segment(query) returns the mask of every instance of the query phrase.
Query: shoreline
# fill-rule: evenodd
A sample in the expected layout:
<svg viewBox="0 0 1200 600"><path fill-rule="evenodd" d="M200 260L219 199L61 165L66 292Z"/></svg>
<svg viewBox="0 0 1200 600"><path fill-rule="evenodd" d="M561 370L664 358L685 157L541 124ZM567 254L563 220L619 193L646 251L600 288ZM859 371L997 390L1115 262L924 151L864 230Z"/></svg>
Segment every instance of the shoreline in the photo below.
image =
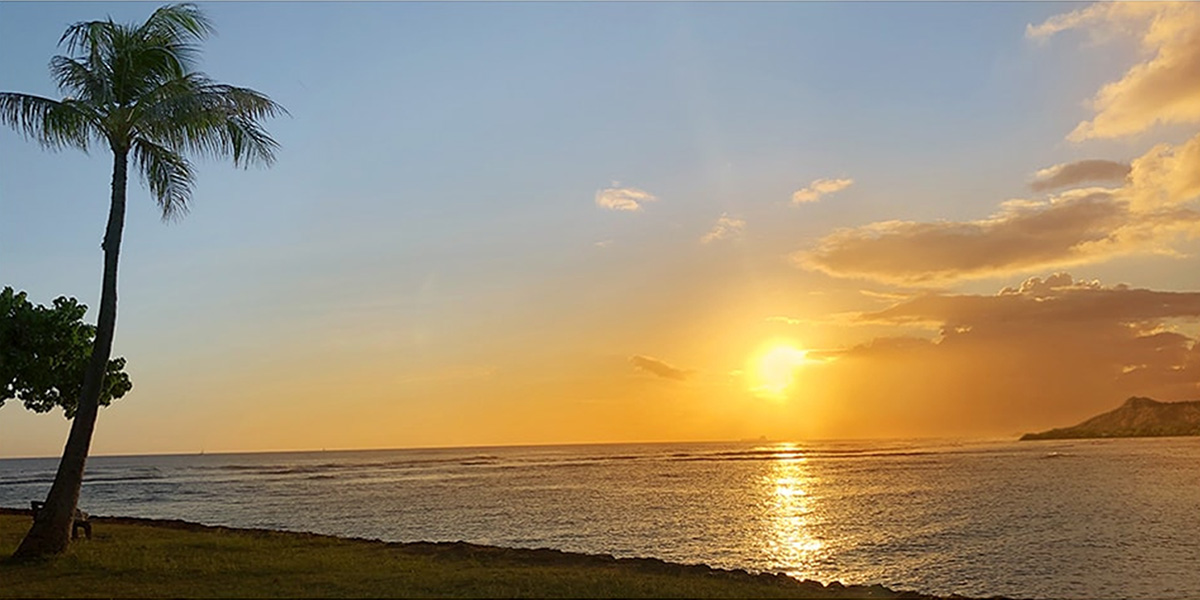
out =
<svg viewBox="0 0 1200 600"><path fill-rule="evenodd" d="M475 565L541 572L547 569L572 573L602 572L615 579L644 576L677 579L683 582L724 583L762 590L772 596L806 598L886 598L920 600L972 600L960 595L939 596L908 590L894 590L881 585L845 585L836 581L826 584L811 580L800 580L781 573L757 573L741 569L714 568L708 565L674 563L651 557L615 557L609 554L590 554L570 552L549 548L511 548L462 542L389 542L373 539L335 536L314 533L208 525L176 519L156 519L133 517L94 516L90 519L96 532L96 540L74 542L69 553L82 546L93 546L112 538L113 533L131 528L149 528L153 530L183 532L189 536L247 536L261 540L273 540L293 544L326 546L332 544L352 546L369 552L400 553L440 568L457 569L459 564ZM0 515L30 518L29 509L0 507ZM12 565L4 555L0 560L0 570L21 567ZM11 594L26 596L20 589L9 589L0 596ZM540 595L536 589L519 595L533 598ZM455 595L452 590L444 590L433 595ZM990 600L1002 600L998 595Z"/></svg>

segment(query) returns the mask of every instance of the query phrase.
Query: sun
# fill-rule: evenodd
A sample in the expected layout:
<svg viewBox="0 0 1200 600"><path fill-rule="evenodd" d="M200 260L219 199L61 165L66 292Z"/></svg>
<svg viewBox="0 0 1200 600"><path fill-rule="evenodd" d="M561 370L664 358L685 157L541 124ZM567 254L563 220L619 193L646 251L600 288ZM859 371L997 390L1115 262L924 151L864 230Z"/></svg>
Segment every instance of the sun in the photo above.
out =
<svg viewBox="0 0 1200 600"><path fill-rule="evenodd" d="M752 391L768 397L777 398L784 398L788 390L795 383L795 372L797 368L811 361L807 356L807 351L795 347L789 344L774 344L753 361L752 370Z"/></svg>

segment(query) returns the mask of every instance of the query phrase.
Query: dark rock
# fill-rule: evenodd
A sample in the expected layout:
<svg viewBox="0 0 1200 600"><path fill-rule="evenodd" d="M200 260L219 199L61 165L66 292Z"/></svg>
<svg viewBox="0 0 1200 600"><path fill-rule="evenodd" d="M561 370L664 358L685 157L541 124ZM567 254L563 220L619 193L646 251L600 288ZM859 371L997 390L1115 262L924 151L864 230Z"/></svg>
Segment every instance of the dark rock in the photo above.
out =
<svg viewBox="0 0 1200 600"><path fill-rule="evenodd" d="M1115 410L1093 417L1075 426L1034 433L1025 434L1020 439L1024 441L1033 440L1137 437L1200 436L1200 401L1176 402L1162 402L1143 397L1131 397Z"/></svg>

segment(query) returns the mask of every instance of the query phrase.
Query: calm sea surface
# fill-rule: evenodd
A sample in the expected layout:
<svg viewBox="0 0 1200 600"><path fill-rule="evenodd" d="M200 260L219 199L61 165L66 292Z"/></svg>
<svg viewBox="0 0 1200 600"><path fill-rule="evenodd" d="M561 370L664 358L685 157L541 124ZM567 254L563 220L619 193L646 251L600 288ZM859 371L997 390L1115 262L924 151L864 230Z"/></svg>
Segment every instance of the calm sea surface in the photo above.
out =
<svg viewBox="0 0 1200 600"><path fill-rule="evenodd" d="M1171 438L1050 442L858 442L611 445L294 453L92 457L80 505L93 514L182 519L209 524L280 529L398 541L464 541L513 547L544 547L774 572L827 582L873 583L934 593L1049 598L1200 598L1200 438ZM56 459L0 459L0 506L23 507L47 493Z"/></svg>

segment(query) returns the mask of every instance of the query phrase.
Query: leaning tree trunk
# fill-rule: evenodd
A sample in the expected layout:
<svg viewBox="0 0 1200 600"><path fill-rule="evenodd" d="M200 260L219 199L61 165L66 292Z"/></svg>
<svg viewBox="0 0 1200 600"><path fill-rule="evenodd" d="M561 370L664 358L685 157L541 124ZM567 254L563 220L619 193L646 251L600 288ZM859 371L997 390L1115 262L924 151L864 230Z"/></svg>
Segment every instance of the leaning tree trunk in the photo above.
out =
<svg viewBox="0 0 1200 600"><path fill-rule="evenodd" d="M79 500L85 465L98 414L100 396L110 356L115 327L117 304L117 273L126 202L127 164L127 149L114 148L110 213L102 246L104 253L104 268L102 290L95 340L85 376L77 409L55 478L44 505L35 518L33 525L14 554L13 558L28 558L60 554L66 550L70 542L74 513Z"/></svg>

